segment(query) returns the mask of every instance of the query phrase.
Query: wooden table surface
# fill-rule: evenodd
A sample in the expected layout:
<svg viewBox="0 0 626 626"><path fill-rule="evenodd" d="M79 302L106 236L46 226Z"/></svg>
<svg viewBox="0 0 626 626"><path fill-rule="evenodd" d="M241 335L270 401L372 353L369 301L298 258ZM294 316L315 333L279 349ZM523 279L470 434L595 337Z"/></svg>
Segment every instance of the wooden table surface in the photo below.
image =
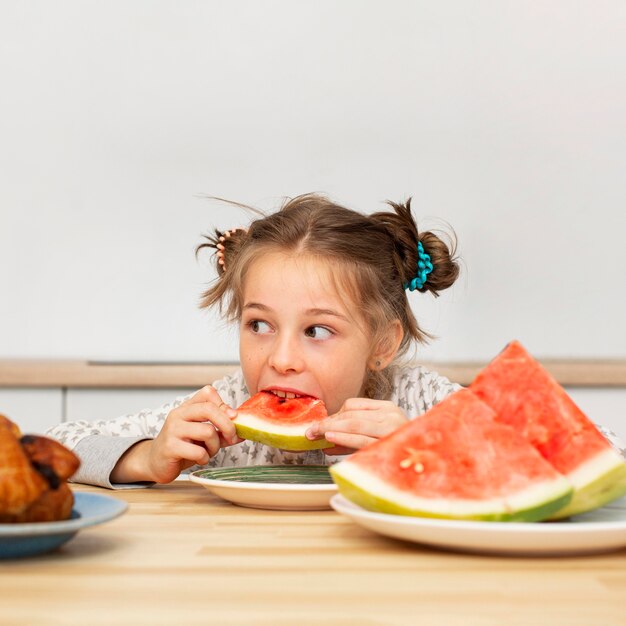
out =
<svg viewBox="0 0 626 626"><path fill-rule="evenodd" d="M378 536L332 511L286 512L245 509L225 502L189 481L149 489L112 492L98 488L73 486L77 490L113 495L127 501L131 507L122 517L97 527L84 530L55 553L16 561L0 561L0 625L146 624L287 625L414 625L539 625L624 626L626 622L626 550L603 555L563 558L518 558L475 555L441 551Z"/></svg>

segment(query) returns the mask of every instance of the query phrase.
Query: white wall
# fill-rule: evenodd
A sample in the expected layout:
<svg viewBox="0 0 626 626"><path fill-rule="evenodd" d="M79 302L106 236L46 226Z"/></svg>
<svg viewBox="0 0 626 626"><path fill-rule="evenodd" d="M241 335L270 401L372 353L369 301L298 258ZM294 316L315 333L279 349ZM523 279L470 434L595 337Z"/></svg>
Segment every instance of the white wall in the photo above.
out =
<svg viewBox="0 0 626 626"><path fill-rule="evenodd" d="M626 227L626 4L619 0L586 2L398 1L177 1L2 0L0 10L0 357L75 357L129 360L236 360L236 337L196 308L199 293L214 274L207 257L196 263L193 253L202 232L244 222L242 213L198 198L197 193L217 195L271 209L284 197L318 189L349 205L368 211L380 210L382 200L414 196L414 206L426 227L443 218L456 228L466 271L458 285L436 302L420 295L412 300L426 327L442 337L424 355L436 359L482 359L491 357L510 339L517 336L538 357L626 357L625 313Z"/></svg>

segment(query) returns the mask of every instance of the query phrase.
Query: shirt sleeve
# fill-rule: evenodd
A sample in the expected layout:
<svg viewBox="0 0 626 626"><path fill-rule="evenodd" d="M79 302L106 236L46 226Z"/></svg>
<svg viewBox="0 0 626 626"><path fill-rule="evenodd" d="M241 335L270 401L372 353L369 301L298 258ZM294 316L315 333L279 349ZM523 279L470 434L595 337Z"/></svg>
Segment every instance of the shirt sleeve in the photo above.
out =
<svg viewBox="0 0 626 626"><path fill-rule="evenodd" d="M91 435L80 440L73 451L81 460L80 467L70 480L74 482L104 487L111 489L124 489L145 487L153 485L153 482L120 483L111 483L110 476L115 466L124 453L137 443L149 437L124 437L100 435Z"/></svg>

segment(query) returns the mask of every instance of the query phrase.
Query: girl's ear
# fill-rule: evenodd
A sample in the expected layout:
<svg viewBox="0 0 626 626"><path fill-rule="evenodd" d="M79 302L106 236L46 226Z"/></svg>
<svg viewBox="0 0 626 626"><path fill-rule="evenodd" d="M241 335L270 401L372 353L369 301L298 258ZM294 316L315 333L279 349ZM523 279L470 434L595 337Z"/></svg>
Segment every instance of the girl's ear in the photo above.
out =
<svg viewBox="0 0 626 626"><path fill-rule="evenodd" d="M400 320L397 319L390 323L385 334L378 343L368 360L368 368L374 371L378 371L382 370L389 365L395 356L401 344L404 334Z"/></svg>

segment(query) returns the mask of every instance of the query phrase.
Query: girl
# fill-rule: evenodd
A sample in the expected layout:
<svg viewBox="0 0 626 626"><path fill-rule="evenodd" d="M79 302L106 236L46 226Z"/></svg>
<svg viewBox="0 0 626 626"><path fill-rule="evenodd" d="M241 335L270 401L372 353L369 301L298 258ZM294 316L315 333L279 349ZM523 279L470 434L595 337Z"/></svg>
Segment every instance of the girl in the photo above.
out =
<svg viewBox="0 0 626 626"><path fill-rule="evenodd" d="M460 387L423 367L400 364L412 344L426 341L429 335L420 328L409 305L408 290L436 296L455 282L460 271L452 249L432 232L419 232L411 213L410 200L403 204L389 203L393 210L366 215L344 208L317 194L307 194L287 201L277 213L253 221L247 230L218 231L197 249L216 249L218 279L203 295L201 307L218 305L227 318L240 324L240 371L160 408L108 421L63 423L48 431L82 458L82 465L74 480L109 487L134 486L142 482L168 483L193 465L226 466L254 464L327 464L384 436L425 411ZM290 452L239 439L232 423L238 405L262 389L284 396L308 394L324 400L330 417L306 433L310 439L325 438L336 445L323 451Z"/></svg>

